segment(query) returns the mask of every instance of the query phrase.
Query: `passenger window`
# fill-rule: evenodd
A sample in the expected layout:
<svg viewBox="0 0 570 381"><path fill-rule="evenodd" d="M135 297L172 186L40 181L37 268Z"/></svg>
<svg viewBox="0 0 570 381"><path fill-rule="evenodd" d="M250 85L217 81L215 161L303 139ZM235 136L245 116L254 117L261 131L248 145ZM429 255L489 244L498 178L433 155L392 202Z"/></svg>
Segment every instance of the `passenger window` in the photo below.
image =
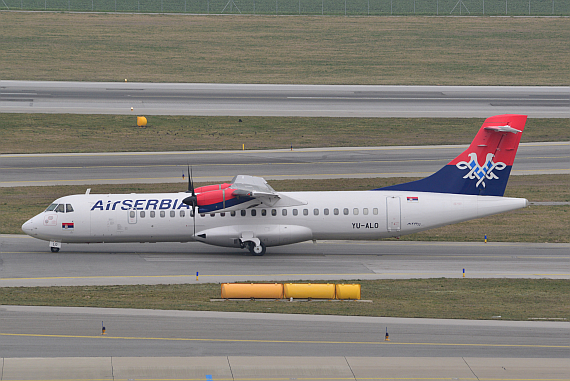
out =
<svg viewBox="0 0 570 381"><path fill-rule="evenodd" d="M368 215L368 208L364 208L363 211L363 215Z"/></svg>
<svg viewBox="0 0 570 381"><path fill-rule="evenodd" d="M60 204L55 208L55 212L65 213L65 206L64 204Z"/></svg>
<svg viewBox="0 0 570 381"><path fill-rule="evenodd" d="M267 214L267 213L266 209L262 209L261 211L261 215L264 216L268 215Z"/></svg>
<svg viewBox="0 0 570 381"><path fill-rule="evenodd" d="M378 215L378 208L373 208L373 213L374 215Z"/></svg>
<svg viewBox="0 0 570 381"><path fill-rule="evenodd" d="M57 204L52 204L45 210L48 211L53 211L57 206Z"/></svg>
<svg viewBox="0 0 570 381"><path fill-rule="evenodd" d="M66 213L74 212L74 210L71 204L66 204Z"/></svg>
<svg viewBox="0 0 570 381"><path fill-rule="evenodd" d="M140 216L141 218L145 218L145 211L140 211Z"/></svg>
<svg viewBox="0 0 570 381"><path fill-rule="evenodd" d="M136 215L135 211L130 211L129 215L131 219L132 218L135 218L136 216Z"/></svg>
<svg viewBox="0 0 570 381"><path fill-rule="evenodd" d="M314 214L315 216L319 215L319 209L315 208L314 210Z"/></svg>
<svg viewBox="0 0 570 381"><path fill-rule="evenodd" d="M349 209L348 208L344 208L343 210L343 214L346 215L350 214L349 213Z"/></svg>
<svg viewBox="0 0 570 381"><path fill-rule="evenodd" d="M296 216L298 215L298 210L297 209L293 209L293 215Z"/></svg>
<svg viewBox="0 0 570 381"><path fill-rule="evenodd" d="M308 216L308 209L303 209L303 215Z"/></svg>
<svg viewBox="0 0 570 381"><path fill-rule="evenodd" d="M200 217L205 217L205 214L204 213L200 213Z"/></svg>
<svg viewBox="0 0 570 381"><path fill-rule="evenodd" d="M170 217L175 217L175 213L176 215L175 211L171 210L173 211L170 211Z"/></svg>
<svg viewBox="0 0 570 381"><path fill-rule="evenodd" d="M288 210L284 209L282 211L282 216L287 216L287 211Z"/></svg>
<svg viewBox="0 0 570 381"><path fill-rule="evenodd" d="M271 215L274 216L278 215L277 214L277 213L276 209L272 209L271 211Z"/></svg>
<svg viewBox="0 0 570 381"><path fill-rule="evenodd" d="M233 217L237 216L236 215L236 213L237 212L234 211L230 212L230 216Z"/></svg>
<svg viewBox="0 0 570 381"><path fill-rule="evenodd" d="M222 217L225 217L225 213L220 213L221 218Z"/></svg>
<svg viewBox="0 0 570 381"><path fill-rule="evenodd" d="M324 215L329 215L329 210L330 209L326 208L324 210Z"/></svg>
<svg viewBox="0 0 570 381"><path fill-rule="evenodd" d="M215 213L210 213L211 218L212 217L215 217Z"/></svg>
<svg viewBox="0 0 570 381"><path fill-rule="evenodd" d="M339 215L339 209L338 208L334 208L334 215Z"/></svg>
<svg viewBox="0 0 570 381"><path fill-rule="evenodd" d="M151 218L155 218L155 214L156 215L155 211L150 211L150 216Z"/></svg>
<svg viewBox="0 0 570 381"><path fill-rule="evenodd" d="M179 212L180 217L185 217L185 211L184 210L180 210L180 214Z"/></svg>
<svg viewBox="0 0 570 381"><path fill-rule="evenodd" d="M246 216L246 210L241 210L241 214L240 212L241 216Z"/></svg>
<svg viewBox="0 0 570 381"><path fill-rule="evenodd" d="M359 209L358 208L354 208L353 210L353 214L356 215L360 214L359 213Z"/></svg>
<svg viewBox="0 0 570 381"><path fill-rule="evenodd" d="M251 212L251 216L256 216L256 209L252 209Z"/></svg>

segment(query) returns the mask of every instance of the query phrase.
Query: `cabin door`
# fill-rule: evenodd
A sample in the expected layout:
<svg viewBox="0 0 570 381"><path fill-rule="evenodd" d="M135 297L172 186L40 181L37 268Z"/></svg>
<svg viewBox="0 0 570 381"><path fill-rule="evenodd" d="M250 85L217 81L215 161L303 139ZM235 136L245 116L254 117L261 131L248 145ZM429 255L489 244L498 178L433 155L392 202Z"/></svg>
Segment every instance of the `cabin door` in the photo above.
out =
<svg viewBox="0 0 570 381"><path fill-rule="evenodd" d="M386 197L387 223L387 232L396 231L401 231L401 218L400 197Z"/></svg>

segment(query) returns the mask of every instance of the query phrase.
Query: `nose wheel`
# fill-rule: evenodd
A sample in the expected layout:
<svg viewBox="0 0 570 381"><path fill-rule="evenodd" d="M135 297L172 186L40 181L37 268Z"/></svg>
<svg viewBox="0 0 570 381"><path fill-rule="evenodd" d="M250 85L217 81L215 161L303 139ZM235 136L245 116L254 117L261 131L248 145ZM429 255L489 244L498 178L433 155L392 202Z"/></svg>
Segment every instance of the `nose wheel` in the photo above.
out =
<svg viewBox="0 0 570 381"><path fill-rule="evenodd" d="M257 246L254 242L250 242L248 246L250 246L248 248L250 252L253 256L262 256L265 254L266 250L266 246L261 241Z"/></svg>
<svg viewBox="0 0 570 381"><path fill-rule="evenodd" d="M57 241L50 241L50 246L51 252L55 253L59 252L59 251L61 247L61 242Z"/></svg>

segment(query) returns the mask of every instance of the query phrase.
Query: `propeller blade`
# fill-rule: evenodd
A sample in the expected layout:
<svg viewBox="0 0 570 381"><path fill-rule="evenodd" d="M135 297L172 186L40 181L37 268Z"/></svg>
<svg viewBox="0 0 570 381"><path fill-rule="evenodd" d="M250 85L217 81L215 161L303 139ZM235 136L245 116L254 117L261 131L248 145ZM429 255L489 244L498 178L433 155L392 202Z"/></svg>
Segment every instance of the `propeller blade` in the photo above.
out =
<svg viewBox="0 0 570 381"><path fill-rule="evenodd" d="M196 233L196 215L197 197L195 191L193 180L193 172L192 167L188 166L188 190L187 192L192 194L192 195L182 200L183 203L192 207L192 213L194 229L194 237Z"/></svg>

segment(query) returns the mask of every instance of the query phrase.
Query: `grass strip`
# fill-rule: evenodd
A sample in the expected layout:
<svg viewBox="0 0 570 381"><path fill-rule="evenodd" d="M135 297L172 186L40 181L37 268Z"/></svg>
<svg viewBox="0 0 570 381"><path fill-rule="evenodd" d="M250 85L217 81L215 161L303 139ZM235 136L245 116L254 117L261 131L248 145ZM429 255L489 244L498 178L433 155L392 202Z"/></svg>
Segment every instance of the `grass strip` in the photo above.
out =
<svg viewBox="0 0 570 381"><path fill-rule="evenodd" d="M125 115L25 114L3 114L0 120L0 154L31 153L149 151L225 150L241 150L244 143L246 149L278 149L320 147L352 147L375 146L469 144L482 124L485 118L312 118L290 117L209 117L179 116L148 116L149 124L145 128L136 127L136 116ZM528 119L521 142L570 141L570 119Z"/></svg>
<svg viewBox="0 0 570 381"><path fill-rule="evenodd" d="M76 81L181 82L218 83L435 85L496 85L565 86L570 83L568 74L570 29L566 18L504 17L319 17L305 16L291 17L212 15L123 14L0 12L0 19L2 79Z"/></svg>
<svg viewBox="0 0 570 381"><path fill-rule="evenodd" d="M534 279L459 279L440 278L434 279L386 280L361 280L348 283L360 283L362 287L362 298L373 303L348 301L330 302L294 302L269 300L243 301L209 301L214 298L220 298L220 284L139 285L111 286L35 287L0 288L0 304L7 305L68 306L87 307L211 311L257 312L362 316L461 319L491 319L498 316L504 320L525 320L538 318L570 320L570 282L566 280ZM327 283L327 281L311 281L311 283Z"/></svg>
<svg viewBox="0 0 570 381"><path fill-rule="evenodd" d="M570 242L570 205L560 206L534 206L516 211L464 222L410 235L402 236L402 240L441 241L481 241L486 234L490 241L517 242L539 242L566 243ZM28 219L41 212L54 200L62 196L73 194L83 194L88 186L75 185L70 186L19 187L9 188L0 188L0 213L3 217L0 221L0 234L21 234L21 225ZM570 202L570 175L528 175L510 177L505 196L526 198L532 201L557 201ZM367 190L413 180L409 178L370 178L366 179L289 180L269 181L270 185L278 191L323 191L346 190ZM93 193L150 193L186 191L186 184L106 184L89 186ZM195 184L199 186L207 184Z"/></svg>

